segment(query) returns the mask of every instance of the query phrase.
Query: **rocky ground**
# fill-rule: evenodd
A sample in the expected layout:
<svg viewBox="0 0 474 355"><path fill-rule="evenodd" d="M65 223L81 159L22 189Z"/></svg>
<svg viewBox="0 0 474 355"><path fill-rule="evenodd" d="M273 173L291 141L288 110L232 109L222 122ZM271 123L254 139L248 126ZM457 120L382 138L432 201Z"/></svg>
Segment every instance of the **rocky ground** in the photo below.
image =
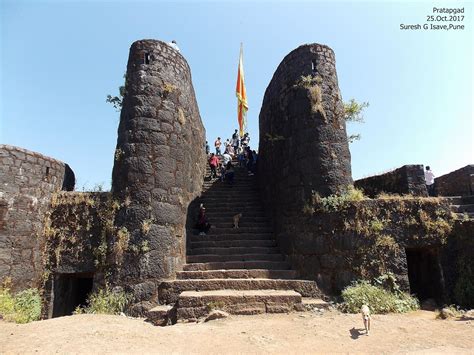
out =
<svg viewBox="0 0 474 355"><path fill-rule="evenodd" d="M165 327L156 327L142 320L118 316L96 315L77 315L19 325L0 321L0 354L19 353L157 353L262 353L266 352L277 353L398 353L430 354L435 353L458 354L474 354L474 317L467 317L463 319L435 320L435 312L419 311L401 315L373 315L373 328L370 336L363 335L361 316L344 314L334 311L322 313L313 312L282 314L267 314L255 316L233 316L229 318L202 323L181 324Z"/></svg>

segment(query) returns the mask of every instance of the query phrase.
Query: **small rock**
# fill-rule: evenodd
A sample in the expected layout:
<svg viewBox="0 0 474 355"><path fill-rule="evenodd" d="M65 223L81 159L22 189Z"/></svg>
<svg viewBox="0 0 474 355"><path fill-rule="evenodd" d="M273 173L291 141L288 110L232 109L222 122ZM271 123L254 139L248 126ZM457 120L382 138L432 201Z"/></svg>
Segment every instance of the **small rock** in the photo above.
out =
<svg viewBox="0 0 474 355"><path fill-rule="evenodd" d="M439 317L442 319L446 319L455 317L455 315L453 311L448 308L443 308L440 312Z"/></svg>
<svg viewBox="0 0 474 355"><path fill-rule="evenodd" d="M229 317L229 314L226 312L218 310L212 310L214 311L210 312L208 316L206 317L205 322L212 320L218 319L225 318Z"/></svg>

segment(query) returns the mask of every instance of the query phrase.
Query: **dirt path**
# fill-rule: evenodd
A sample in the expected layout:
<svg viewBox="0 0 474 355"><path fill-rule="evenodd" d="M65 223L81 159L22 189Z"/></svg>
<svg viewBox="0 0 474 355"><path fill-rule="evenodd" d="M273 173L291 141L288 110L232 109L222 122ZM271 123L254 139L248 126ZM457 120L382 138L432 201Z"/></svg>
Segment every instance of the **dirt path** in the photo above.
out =
<svg viewBox="0 0 474 355"><path fill-rule="evenodd" d="M334 311L320 315L313 312L251 316L234 316L228 319L196 324L182 324L166 327L155 327L139 319L130 319L125 317L100 315L78 315L20 325L0 321L0 353L141 353L247 353L251 352L292 353L403 353L426 354L438 353L455 354L474 354L474 320L434 320L434 312L420 311L404 315L373 316L373 329L370 336L359 335L362 323L359 315L346 315Z"/></svg>

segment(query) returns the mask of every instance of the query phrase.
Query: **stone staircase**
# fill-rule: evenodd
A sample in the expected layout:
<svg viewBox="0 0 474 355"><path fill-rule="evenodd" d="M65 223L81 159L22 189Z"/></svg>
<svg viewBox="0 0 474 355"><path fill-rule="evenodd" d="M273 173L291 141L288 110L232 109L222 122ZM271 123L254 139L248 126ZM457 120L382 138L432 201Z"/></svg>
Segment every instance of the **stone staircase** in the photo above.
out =
<svg viewBox="0 0 474 355"><path fill-rule="evenodd" d="M474 219L474 195L469 196L457 196L445 197L451 205L451 210L457 215L459 219L467 218Z"/></svg>
<svg viewBox="0 0 474 355"><path fill-rule="evenodd" d="M270 222L266 217L258 194L256 178L248 175L245 168L236 167L234 185L219 181L205 181L202 195L199 202L204 204L209 221L213 226L207 235L202 236L190 230L187 248L187 262L175 280L162 282L159 287L159 303L175 304L177 321L193 321L205 316L214 308L233 314L249 314L287 312L294 310L303 310L307 298L310 303L322 295L314 281L298 280L298 272L291 270L290 266L276 244ZM233 216L239 213L243 213L238 230L233 228ZM317 301L324 307L324 301Z"/></svg>

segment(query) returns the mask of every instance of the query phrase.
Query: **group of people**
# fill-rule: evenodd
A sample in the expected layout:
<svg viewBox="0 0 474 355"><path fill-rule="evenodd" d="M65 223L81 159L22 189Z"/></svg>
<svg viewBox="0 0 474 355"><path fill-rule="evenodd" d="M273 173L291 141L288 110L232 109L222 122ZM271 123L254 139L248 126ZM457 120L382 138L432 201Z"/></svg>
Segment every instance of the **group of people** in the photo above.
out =
<svg viewBox="0 0 474 355"><path fill-rule="evenodd" d="M251 150L250 145L250 138L249 133L245 133L241 138L239 136L237 128L232 135L232 139L227 139L224 143L219 136L214 143L215 153L211 153L209 144L206 140L206 152L211 172L211 179L216 178L220 178L221 181L226 181L233 185L235 171L231 161L236 158L240 167L247 167L249 176L255 174L256 168L257 154L255 150Z"/></svg>

